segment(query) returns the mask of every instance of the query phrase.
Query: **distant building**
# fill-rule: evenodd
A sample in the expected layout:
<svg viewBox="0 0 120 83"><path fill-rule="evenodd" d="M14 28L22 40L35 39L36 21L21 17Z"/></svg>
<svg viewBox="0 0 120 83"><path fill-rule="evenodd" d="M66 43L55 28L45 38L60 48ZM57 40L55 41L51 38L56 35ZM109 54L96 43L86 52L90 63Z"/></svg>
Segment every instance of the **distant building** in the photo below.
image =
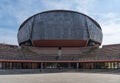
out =
<svg viewBox="0 0 120 83"><path fill-rule="evenodd" d="M101 45L103 37L102 30L100 26L95 20L88 16L84 14L78 12L67 10L50 10L52 11L47 11L39 13L30 17L25 21L23 22L18 31L18 42L20 46L16 46L3 44L0 44L0 68L5 69L41 69L45 70L56 69L116 69L120 68L120 53L119 48L120 50L120 46L119 44L113 45L106 45L101 48L99 46Z"/></svg>
<svg viewBox="0 0 120 83"><path fill-rule="evenodd" d="M60 47L58 48L67 47L84 47L88 46L101 45L102 41L102 37L103 37L102 31L100 25L94 20L88 16L84 14L78 12L65 10L54 10L50 11L47 11L34 15L29 18L24 22L23 23L20 27L18 33L18 41L20 45L38 46L41 47Z"/></svg>

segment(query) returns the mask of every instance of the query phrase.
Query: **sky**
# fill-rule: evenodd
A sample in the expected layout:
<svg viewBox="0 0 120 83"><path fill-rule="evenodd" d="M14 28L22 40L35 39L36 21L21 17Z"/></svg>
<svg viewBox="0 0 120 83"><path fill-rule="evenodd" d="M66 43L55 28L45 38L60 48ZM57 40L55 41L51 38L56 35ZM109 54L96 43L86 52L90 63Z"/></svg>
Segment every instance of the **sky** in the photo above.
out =
<svg viewBox="0 0 120 83"><path fill-rule="evenodd" d="M120 0L0 0L0 43L4 43L9 44L18 45L17 38L18 29L21 24L29 17L35 14L43 11L60 9L77 11L85 14L91 17L99 23L102 28L103 34L103 41L102 45L115 44L120 44Z"/></svg>

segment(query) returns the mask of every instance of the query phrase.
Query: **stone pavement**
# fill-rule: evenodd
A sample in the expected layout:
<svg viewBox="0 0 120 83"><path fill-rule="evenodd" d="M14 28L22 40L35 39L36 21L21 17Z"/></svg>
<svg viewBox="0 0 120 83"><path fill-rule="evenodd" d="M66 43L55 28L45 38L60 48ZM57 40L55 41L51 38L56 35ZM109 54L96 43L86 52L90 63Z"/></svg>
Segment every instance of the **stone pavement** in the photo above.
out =
<svg viewBox="0 0 120 83"><path fill-rule="evenodd" d="M37 74L17 74L19 75L15 74L1 75L0 76L0 83L120 83L120 75L112 74L108 74L92 73L72 73L68 72L70 73L53 73Z"/></svg>

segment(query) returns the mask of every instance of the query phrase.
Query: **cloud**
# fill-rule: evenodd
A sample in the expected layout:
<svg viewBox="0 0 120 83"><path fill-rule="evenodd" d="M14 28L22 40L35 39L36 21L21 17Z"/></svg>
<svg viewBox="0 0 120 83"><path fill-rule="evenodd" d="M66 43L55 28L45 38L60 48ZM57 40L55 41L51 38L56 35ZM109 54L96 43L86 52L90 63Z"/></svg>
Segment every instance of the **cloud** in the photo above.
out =
<svg viewBox="0 0 120 83"><path fill-rule="evenodd" d="M73 1L71 2L71 0L68 1L68 0L54 0L54 1L51 1L51 0L43 0L41 2L46 10L47 9L47 10L54 10L54 9L70 9L70 8L73 8L73 6L72 6L74 3L72 3ZM72 3L72 4L71 3Z"/></svg>
<svg viewBox="0 0 120 83"><path fill-rule="evenodd" d="M0 36L0 41L1 43L5 43L9 44L18 45L17 40L17 35L16 37L17 32L15 30L5 29L4 29L0 27L0 33L1 31Z"/></svg>
<svg viewBox="0 0 120 83"><path fill-rule="evenodd" d="M34 14L35 13L40 12L41 8L40 5L41 5L40 1L36 0L32 1L34 0L22 0L10 1L6 0L2 2L4 3L1 5L2 10L1 14L4 14L2 15L6 14L11 16L12 17L16 18L18 24L20 24L30 16Z"/></svg>
<svg viewBox="0 0 120 83"><path fill-rule="evenodd" d="M4 14L5 13L10 15L14 17L15 18L16 18L18 24L20 24L29 17L33 15L42 11L49 10L59 9L63 9L74 10L79 11L84 13L88 11L88 8L89 10L92 6L93 3L94 5L95 0L73 0L75 1L71 0L52 0L54 1L48 0L33 0L35 1L31 0L18 0L14 2L12 1L5 0L1 6L2 10L1 14ZM89 8L87 7L88 5L89 7Z"/></svg>
<svg viewBox="0 0 120 83"><path fill-rule="evenodd" d="M15 43L16 45L17 39L16 37L17 33L17 31L15 31L16 33L13 33L15 32L11 30L13 29L17 30L22 22L26 20L29 17L33 15L42 11L48 10L59 9L77 10L78 7L79 6L79 2L80 3L88 4L84 1L80 0L81 1L77 0L73 1L74 0L52 0L54 1L48 0L39 0L41 1L36 0L32 1L34 0L19 0L13 1L3 0L0 4L0 10L1 8L0 13L1 13L0 16L1 20L0 21L2 24L0 24L0 27L2 30L0 34L1 39L0 42L13 43L11 44ZM5 34L7 35L2 35ZM13 42L10 41L12 40ZM78 5L77 7L76 5L77 5ZM5 19L6 17L6 21ZM12 35L13 34L15 35Z"/></svg>
<svg viewBox="0 0 120 83"><path fill-rule="evenodd" d="M61 9L72 10L84 13L96 20L101 26L103 30L104 39L103 40L103 45L108 44L120 43L120 37L119 39L120 33L120 19L119 12L113 12L113 9L116 8L117 8L118 4L113 7L112 5L113 4L108 1L104 2L107 3L109 2L110 3L105 5L103 1L93 0L13 0L15 1L9 0L1 0L0 7L0 27L0 42L3 42L13 44L17 44L17 39L16 34L17 36L17 30L22 22L26 20L29 17L33 15L42 11L58 9ZM110 6L110 9L106 9L106 7L109 8ZM104 8L107 11L103 11ZM116 3L113 0L114 4ZM119 0L116 2L118 3ZM100 4L103 3L103 5ZM111 11L109 10L112 9Z"/></svg>
<svg viewBox="0 0 120 83"><path fill-rule="evenodd" d="M96 3L96 0L75 0L74 2L76 3L75 8L75 10L86 14L89 14L91 10L94 10L95 6L94 4Z"/></svg>
<svg viewBox="0 0 120 83"><path fill-rule="evenodd" d="M54 1L48 0L42 0L42 4L44 4L45 9L49 10L50 9L65 9L77 11L85 13L88 13L89 10L94 8L93 4L97 3L96 2L96 0L73 0L75 1L71 0L52 0Z"/></svg>
<svg viewBox="0 0 120 83"><path fill-rule="evenodd" d="M113 24L105 25L103 27L103 35L104 35L103 39L103 43L104 45L107 44L115 44L116 42L116 44L120 43L120 24L112 23Z"/></svg>

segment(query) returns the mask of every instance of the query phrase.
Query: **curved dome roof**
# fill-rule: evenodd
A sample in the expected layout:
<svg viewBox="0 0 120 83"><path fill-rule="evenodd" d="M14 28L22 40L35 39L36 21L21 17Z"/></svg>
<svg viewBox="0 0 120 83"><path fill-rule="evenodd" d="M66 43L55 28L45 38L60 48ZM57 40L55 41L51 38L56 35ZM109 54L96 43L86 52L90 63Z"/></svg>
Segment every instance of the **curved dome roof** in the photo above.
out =
<svg viewBox="0 0 120 83"><path fill-rule="evenodd" d="M88 17L89 18L102 30L99 24L93 19L87 15L76 11L68 10L50 10L42 12L41 12L34 15L25 20L21 25L19 29L20 30L23 25L30 19L35 16L43 13L54 12L71 12L81 14Z"/></svg>
<svg viewBox="0 0 120 83"><path fill-rule="evenodd" d="M29 43L29 45L36 46L55 46L59 47L66 46L85 46L94 45L98 44L99 46L102 42L102 36L103 38L102 31L102 30L99 24L94 20L90 17L86 15L75 11L67 10L52 10L48 11L45 11L34 15L30 17L22 23L22 24L19 29L18 34L18 41L20 45L23 44Z"/></svg>

